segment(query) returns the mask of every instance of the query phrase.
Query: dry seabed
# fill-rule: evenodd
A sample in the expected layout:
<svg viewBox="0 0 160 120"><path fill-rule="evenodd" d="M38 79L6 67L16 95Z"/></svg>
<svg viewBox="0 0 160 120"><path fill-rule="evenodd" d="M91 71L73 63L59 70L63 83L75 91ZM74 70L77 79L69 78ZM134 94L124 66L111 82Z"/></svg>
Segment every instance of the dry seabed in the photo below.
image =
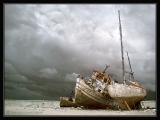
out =
<svg viewBox="0 0 160 120"><path fill-rule="evenodd" d="M44 116L48 115L57 116L64 116L62 115L69 116L75 115L82 116L80 115L91 116L156 116L156 109L152 109L136 110L127 111L103 110L89 110L78 108L80 107L76 108L71 107L69 108L60 108L59 105L59 101L38 100L5 100L4 111L4 115L7 116L14 116L12 115L21 116L26 116L30 115L33 116Z"/></svg>

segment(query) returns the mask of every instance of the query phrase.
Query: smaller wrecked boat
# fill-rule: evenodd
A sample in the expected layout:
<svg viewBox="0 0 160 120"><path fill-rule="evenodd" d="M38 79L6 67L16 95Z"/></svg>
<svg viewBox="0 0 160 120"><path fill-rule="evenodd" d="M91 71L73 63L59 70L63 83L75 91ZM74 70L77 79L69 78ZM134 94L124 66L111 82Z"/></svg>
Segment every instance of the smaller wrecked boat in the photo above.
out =
<svg viewBox="0 0 160 120"><path fill-rule="evenodd" d="M74 98L66 97L60 97L60 107L78 107L79 105L75 103L75 99Z"/></svg>

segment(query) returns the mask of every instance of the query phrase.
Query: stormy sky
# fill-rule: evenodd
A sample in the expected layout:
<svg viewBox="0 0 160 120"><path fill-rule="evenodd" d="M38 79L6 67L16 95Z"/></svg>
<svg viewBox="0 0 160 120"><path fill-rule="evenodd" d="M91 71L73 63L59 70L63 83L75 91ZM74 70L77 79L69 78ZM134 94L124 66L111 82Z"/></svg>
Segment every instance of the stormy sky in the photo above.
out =
<svg viewBox="0 0 160 120"><path fill-rule="evenodd" d="M155 90L156 77L155 64L155 6L154 4L125 4L127 5L119 4L93 4L87 4L83 5L79 4L35 4L5 4L4 9L5 46L5 98L10 99L53 99L59 96L68 96L74 87L76 80L76 74L80 74L84 76L90 75L93 69L103 70L106 64L110 65L107 71L118 81L122 83L122 69L121 60L119 27L118 18L118 9L121 13L122 30L124 47L124 51L128 51L136 80L142 83L148 89ZM126 70L129 71L129 67L126 55L124 52L125 64Z"/></svg>

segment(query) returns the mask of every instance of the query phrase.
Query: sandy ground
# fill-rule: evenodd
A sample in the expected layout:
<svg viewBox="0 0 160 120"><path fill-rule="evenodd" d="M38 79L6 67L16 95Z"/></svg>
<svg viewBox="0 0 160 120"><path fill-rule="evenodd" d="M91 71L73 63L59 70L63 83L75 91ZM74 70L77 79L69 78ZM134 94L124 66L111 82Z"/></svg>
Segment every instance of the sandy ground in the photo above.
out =
<svg viewBox="0 0 160 120"><path fill-rule="evenodd" d="M68 107L70 108L60 108L59 105L59 101L55 101L39 100L5 100L4 111L4 116L156 116L156 109L135 110L128 111L124 111L106 110L85 110L78 107L79 108Z"/></svg>

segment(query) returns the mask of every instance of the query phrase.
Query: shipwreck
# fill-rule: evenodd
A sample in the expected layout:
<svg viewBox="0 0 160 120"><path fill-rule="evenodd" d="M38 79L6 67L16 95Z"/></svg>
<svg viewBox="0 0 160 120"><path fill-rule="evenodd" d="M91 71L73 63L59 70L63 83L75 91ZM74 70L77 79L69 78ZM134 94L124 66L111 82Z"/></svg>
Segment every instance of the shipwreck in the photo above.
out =
<svg viewBox="0 0 160 120"><path fill-rule="evenodd" d="M74 96L69 98L65 97L60 97L60 106L63 107L76 107L81 106L85 108L94 108L99 109L97 108L104 109L118 109L125 110L138 109L139 104L140 106L140 101L142 101L146 95L146 88L139 82L134 79L134 73L132 70L131 64L128 53L127 51L128 62L130 67L130 72L126 71L125 72L124 59L124 54L122 36L122 32L120 15L120 11L118 11L119 21L120 40L121 46L122 67L122 69L123 83L119 83L116 81L112 79L112 78L106 70L107 70L109 66L107 64L103 71L95 70L92 73L89 78L83 78L80 74L77 78L76 83ZM130 77L126 80L126 74L128 73Z"/></svg>

